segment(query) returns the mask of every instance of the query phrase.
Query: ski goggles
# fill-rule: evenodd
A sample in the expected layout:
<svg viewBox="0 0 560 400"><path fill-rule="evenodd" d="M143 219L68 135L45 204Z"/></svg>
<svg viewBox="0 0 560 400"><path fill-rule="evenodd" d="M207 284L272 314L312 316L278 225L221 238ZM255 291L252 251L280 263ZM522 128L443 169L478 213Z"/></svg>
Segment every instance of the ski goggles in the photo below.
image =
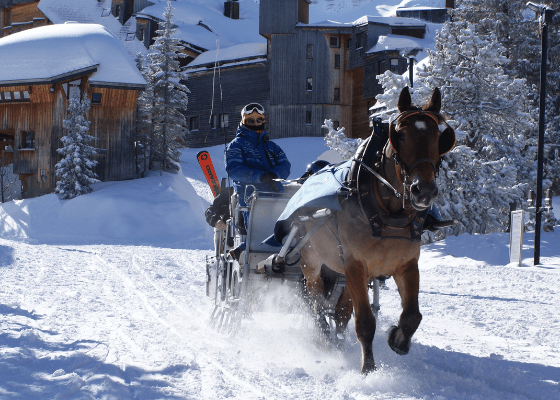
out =
<svg viewBox="0 0 560 400"><path fill-rule="evenodd" d="M264 115L265 111L263 106L257 103L252 103L245 106L242 111L242 114L248 115L254 112L256 112L259 114Z"/></svg>

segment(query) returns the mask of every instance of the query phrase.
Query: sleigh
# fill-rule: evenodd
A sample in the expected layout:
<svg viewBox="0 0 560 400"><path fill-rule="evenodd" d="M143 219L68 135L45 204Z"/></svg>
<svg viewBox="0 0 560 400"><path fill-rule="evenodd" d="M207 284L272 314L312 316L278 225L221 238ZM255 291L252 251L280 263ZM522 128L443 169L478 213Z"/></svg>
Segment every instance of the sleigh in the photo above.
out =
<svg viewBox="0 0 560 400"><path fill-rule="evenodd" d="M245 198L247 207L240 206L237 193L233 195L231 203L232 217L227 224L227 230L218 232L216 254L212 257L208 257L206 264L206 293L213 303L210 321L211 326L219 332L235 334L243 320L249 318L254 312L271 311L270 303L274 303L273 311L288 313L306 313L311 306L306 293L304 279L300 263L299 251L308 238L297 234L302 223L311 223L320 227L323 220L332 214L328 208L306 210L298 213L291 226L282 246L273 246L264 242L272 233L277 220L284 210L288 202L301 187L300 182L283 182L284 188L282 193L255 191ZM318 323L322 331L333 331L335 307L346 283L345 276L325 268L321 275L329 282L325 295L324 314L325 319ZM375 278L370 284L373 311L376 316L379 309L379 283ZM278 256L283 257L285 264L283 273L274 272L271 261ZM236 261L230 252L242 243L246 243L246 247ZM244 229L244 212L248 214L248 228ZM283 299L286 293L297 299Z"/></svg>

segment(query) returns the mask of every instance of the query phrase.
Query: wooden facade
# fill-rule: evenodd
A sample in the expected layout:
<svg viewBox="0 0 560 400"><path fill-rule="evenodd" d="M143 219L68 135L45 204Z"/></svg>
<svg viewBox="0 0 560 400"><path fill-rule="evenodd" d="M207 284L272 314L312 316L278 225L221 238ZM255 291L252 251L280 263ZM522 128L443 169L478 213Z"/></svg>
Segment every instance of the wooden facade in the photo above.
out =
<svg viewBox="0 0 560 400"><path fill-rule="evenodd" d="M90 87L87 80L91 73L54 83L13 86L0 86L0 137L3 141L0 156L4 162L13 161L13 172L19 175L22 185L22 197L26 198L54 192L56 186L55 165L60 159L57 149L62 147L61 138L65 133L62 126L63 120L67 118L68 98L73 89L81 93L89 93L90 99L95 93L95 100L87 117L91 123L89 133L97 139L92 145L98 149L97 159L98 165L93 169L101 181L121 180L134 178L134 147L135 111L138 94L138 89Z"/></svg>
<svg viewBox="0 0 560 400"><path fill-rule="evenodd" d="M25 30L45 25L50 23L43 13L38 8L39 0L0 0L0 37L8 36L8 35Z"/></svg>
<svg viewBox="0 0 560 400"><path fill-rule="evenodd" d="M366 138L371 132L369 125L369 108L375 104L375 96L383 92L376 77L389 69L397 74L403 74L407 68L407 60L396 51L386 50L373 53L368 53L377 43L381 35L404 35L412 37L425 37L425 24L412 20L404 25L401 21L391 24L392 19L366 18L361 25L342 25L335 24L309 25L309 0L260 0L259 33L267 39L268 49L265 63L232 67L220 69L224 98L224 112L234 117L229 119L229 130L225 133L213 125L210 118L213 71L210 65L204 73L199 69L189 73L187 85L191 91L186 117L197 123L191 124L188 146L203 147L223 143L230 140L240 119L239 112L244 105L251 102L260 102L267 109L267 129L272 139L303 136L320 137L325 135L324 120L331 119L335 126L344 127L347 137ZM215 99L214 110L221 105ZM231 59L230 64L242 61Z"/></svg>
<svg viewBox="0 0 560 400"><path fill-rule="evenodd" d="M203 67L189 74L189 79L185 83L190 91L186 114L189 130L186 143L188 147L204 147L216 145L231 141L234 137L241 118L240 111L247 103L256 102L262 104L268 112L269 108L269 100L270 86L268 65L264 59L251 62L236 66L222 66L220 71L221 79L214 75L214 69L209 66L205 68ZM270 111L265 116L267 120L267 126L270 119ZM220 95L220 80L223 97L223 102ZM277 137L275 132L271 132L271 137ZM214 98L214 103L212 112L212 98Z"/></svg>

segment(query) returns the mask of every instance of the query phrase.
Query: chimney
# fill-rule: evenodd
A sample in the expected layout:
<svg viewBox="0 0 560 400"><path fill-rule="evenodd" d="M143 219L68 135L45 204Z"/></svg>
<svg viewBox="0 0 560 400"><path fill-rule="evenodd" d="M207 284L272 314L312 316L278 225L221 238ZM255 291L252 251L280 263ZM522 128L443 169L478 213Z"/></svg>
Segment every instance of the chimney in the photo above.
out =
<svg viewBox="0 0 560 400"><path fill-rule="evenodd" d="M238 0L230 0L224 2L224 16L228 17L232 19L239 19L239 4Z"/></svg>

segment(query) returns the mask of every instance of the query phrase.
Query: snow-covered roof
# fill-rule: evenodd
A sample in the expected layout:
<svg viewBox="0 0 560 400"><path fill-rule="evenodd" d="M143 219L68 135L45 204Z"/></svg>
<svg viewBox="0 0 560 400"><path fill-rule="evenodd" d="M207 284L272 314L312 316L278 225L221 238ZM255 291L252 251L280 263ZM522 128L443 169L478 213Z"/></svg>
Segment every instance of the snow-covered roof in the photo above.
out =
<svg viewBox="0 0 560 400"><path fill-rule="evenodd" d="M66 23L35 28L13 34L0 39L0 84L52 82L78 72L96 70L89 79L90 84L98 85L141 88L147 84L120 41L103 26L96 24Z"/></svg>
<svg viewBox="0 0 560 400"><path fill-rule="evenodd" d="M369 54L384 51L396 50L402 53L408 53L415 50L419 51L423 50L424 46L420 45L417 41L410 37L406 36L389 34L385 36L379 36L377 44L372 47L366 54Z"/></svg>
<svg viewBox="0 0 560 400"><path fill-rule="evenodd" d="M360 18L352 22L345 23L329 20L307 24L299 23L296 25L299 27L306 27L319 28L317 27L334 28L349 27L358 26L370 23L397 27L425 27L425 23L417 19L401 17L377 17L365 15Z"/></svg>
<svg viewBox="0 0 560 400"><path fill-rule="evenodd" d="M124 44L131 58L133 58L139 51L144 53L147 51L142 42L136 39L135 35L136 29L136 23L135 18L131 18L123 25L110 13L112 0L40 0L38 7L49 20L55 24L63 24L68 21L72 21L82 23L96 23L104 26Z"/></svg>
<svg viewBox="0 0 560 400"><path fill-rule="evenodd" d="M257 42L266 43L266 39L259 35L259 4L252 0L240 0L240 19L234 20L223 15L224 7L224 0L182 0L171 2L173 16L172 21L177 26L177 31L173 36L183 41L207 50L214 50L218 48L217 40L219 40L219 47L224 48L243 43L253 43ZM152 0L155 4L144 9L136 15L140 17L145 16L155 19L162 20L165 9L167 5L167 0Z"/></svg>
<svg viewBox="0 0 560 400"><path fill-rule="evenodd" d="M214 64L216 60L220 63L244 59L255 58L261 59L267 55L267 43L245 43L226 48L204 52L188 65L189 68L208 64Z"/></svg>

